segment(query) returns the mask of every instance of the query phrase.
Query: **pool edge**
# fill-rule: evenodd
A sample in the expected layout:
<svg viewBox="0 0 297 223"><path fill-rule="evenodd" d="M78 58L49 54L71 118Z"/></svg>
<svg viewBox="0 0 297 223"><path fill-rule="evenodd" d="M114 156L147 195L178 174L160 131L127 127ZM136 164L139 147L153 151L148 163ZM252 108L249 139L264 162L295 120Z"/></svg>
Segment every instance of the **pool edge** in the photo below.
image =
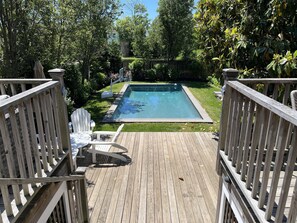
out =
<svg viewBox="0 0 297 223"><path fill-rule="evenodd" d="M183 84L181 84L182 87L188 97L196 109L199 113L201 115L202 119L200 122L203 123L213 123L213 121L209 116L205 110L201 105L200 103L195 97L189 89L188 87L187 87Z"/></svg>
<svg viewBox="0 0 297 223"><path fill-rule="evenodd" d="M113 119L112 120L112 116L116 109L124 94L129 85L127 82L122 88L120 92L119 92L111 106L103 118L102 122L106 123L110 123L114 122L112 123L121 122Z"/></svg>
<svg viewBox="0 0 297 223"><path fill-rule="evenodd" d="M199 102L191 92L185 85L181 83L182 88L191 102L202 118L202 119L166 119L160 118L156 119L152 118L146 119L137 119L135 122L135 119L120 119L116 120L112 119L112 116L115 111L125 92L130 84L137 85L150 85L150 83L146 84L140 84L126 83L122 88L121 90L115 99L115 100L105 115L102 120L103 123L159 123L208 123L212 125L213 121Z"/></svg>

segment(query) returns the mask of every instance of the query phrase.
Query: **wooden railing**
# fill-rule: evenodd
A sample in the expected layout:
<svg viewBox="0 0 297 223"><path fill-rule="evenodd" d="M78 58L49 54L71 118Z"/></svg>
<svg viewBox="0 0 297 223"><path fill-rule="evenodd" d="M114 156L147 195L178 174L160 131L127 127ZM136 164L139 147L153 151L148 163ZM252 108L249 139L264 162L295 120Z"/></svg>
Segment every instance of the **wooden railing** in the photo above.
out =
<svg viewBox="0 0 297 223"><path fill-rule="evenodd" d="M228 81L226 85L221 118L221 126L218 156L219 157L217 167L219 167L221 162L225 165L232 175L246 199L261 222L271 221L281 222L285 219L288 222L295 222L297 213L297 182L293 174L296 169L297 147L297 112L289 107L289 94L292 89L296 87L297 79L285 79L271 80L259 79L257 80L250 80ZM245 85L246 84L262 92L261 93ZM294 190L289 190L293 186Z"/></svg>
<svg viewBox="0 0 297 223"><path fill-rule="evenodd" d="M86 180L85 176L79 175L72 175L70 176L51 177L37 178L0 178L0 182L1 188L8 188L13 186L22 187L22 185L28 185L31 187L35 185L40 184L44 186L54 183L61 183L65 182L67 183L62 195L66 193L70 201L69 206L70 212L68 217L64 215L68 213L60 213L60 216L64 216L60 220L56 219L55 222L88 222L88 209L86 189ZM54 205L59 212L67 212L63 206L66 206L58 203L61 195L54 201ZM11 220L5 213L1 215L0 222L7 222ZM40 215L44 213L39 213L36 218L39 218L39 222L47 222L47 219L40 219ZM49 216L51 211L46 209L46 210L42 212L47 212ZM37 219L31 219L33 223ZM70 218L70 221L65 220ZM50 210L54 208L49 207ZM28 199L28 197L25 198Z"/></svg>
<svg viewBox="0 0 297 223"><path fill-rule="evenodd" d="M51 81L51 79L0 79L0 94L3 95L7 95L12 96L25 91L32 88L44 83Z"/></svg>
<svg viewBox="0 0 297 223"><path fill-rule="evenodd" d="M7 94L12 97L0 101L0 183L4 180L6 184L0 184L0 196L1 200L0 205L0 222L3 221L1 217L6 216L10 219L21 211L28 201L28 197L32 197L41 185L41 184L31 180L37 178L50 177L62 161L67 158L71 169L73 168L68 128L65 117L65 105L63 97L61 93L61 86L59 81L29 79L31 80L0 79L1 94ZM7 185L7 178L11 179L20 178L29 180L24 180L18 184L13 184Z"/></svg>
<svg viewBox="0 0 297 223"><path fill-rule="evenodd" d="M273 99L283 104L290 106L290 92L297 89L297 78L267 78L263 79L243 79L237 80L249 87Z"/></svg>

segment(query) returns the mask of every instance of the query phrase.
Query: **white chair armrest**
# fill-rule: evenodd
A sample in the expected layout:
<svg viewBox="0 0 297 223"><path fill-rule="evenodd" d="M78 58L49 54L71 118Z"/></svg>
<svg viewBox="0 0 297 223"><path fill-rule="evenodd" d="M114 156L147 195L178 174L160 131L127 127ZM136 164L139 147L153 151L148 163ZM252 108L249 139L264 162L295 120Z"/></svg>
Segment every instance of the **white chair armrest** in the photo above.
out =
<svg viewBox="0 0 297 223"><path fill-rule="evenodd" d="M99 135L97 134L102 135L112 135L116 133L115 131L94 131L93 134L96 134Z"/></svg>
<svg viewBox="0 0 297 223"><path fill-rule="evenodd" d="M91 145L93 148L93 146L100 145L110 145L120 149L124 151L124 152L128 152L128 149L125 147L117 143L113 142L104 142L96 141L92 141L88 144Z"/></svg>

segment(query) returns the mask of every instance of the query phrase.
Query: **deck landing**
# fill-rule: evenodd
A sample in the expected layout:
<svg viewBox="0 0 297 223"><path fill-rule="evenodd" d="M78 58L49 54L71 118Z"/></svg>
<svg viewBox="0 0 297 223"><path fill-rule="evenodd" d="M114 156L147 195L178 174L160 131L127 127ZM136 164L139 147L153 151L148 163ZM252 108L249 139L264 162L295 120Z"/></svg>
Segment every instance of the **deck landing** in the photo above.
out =
<svg viewBox="0 0 297 223"><path fill-rule="evenodd" d="M89 185L87 190L89 203L90 222L215 222L215 216L219 178L215 171L216 152L217 142L211 133L127 133L123 132L117 141L129 149L128 155L132 160L131 164L123 166L113 167L92 167L88 168L86 175Z"/></svg>

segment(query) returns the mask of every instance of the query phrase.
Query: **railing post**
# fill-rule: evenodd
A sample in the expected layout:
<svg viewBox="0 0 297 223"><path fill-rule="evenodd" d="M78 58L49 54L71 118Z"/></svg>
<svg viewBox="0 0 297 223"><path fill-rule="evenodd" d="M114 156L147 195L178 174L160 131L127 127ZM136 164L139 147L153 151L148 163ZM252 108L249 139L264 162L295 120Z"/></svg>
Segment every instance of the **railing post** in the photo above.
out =
<svg viewBox="0 0 297 223"><path fill-rule="evenodd" d="M222 94L224 94L226 86L226 82L232 80L236 80L238 79L239 71L237 69L229 68L225 68L224 70L223 68L223 72L222 75L224 79L224 84L222 88Z"/></svg>
<svg viewBox="0 0 297 223"><path fill-rule="evenodd" d="M53 80L58 81L60 82L61 90L62 95L64 96L65 92L65 88L64 79L63 77L65 73L65 70L64 69L54 68L56 69L52 69L48 71L50 75Z"/></svg>
<svg viewBox="0 0 297 223"><path fill-rule="evenodd" d="M81 199L82 211L83 219L82 219L85 223L89 222L89 215L88 202L88 198L87 194L86 185L87 185L86 178L84 179L79 181L80 187L80 198L77 199Z"/></svg>
<svg viewBox="0 0 297 223"><path fill-rule="evenodd" d="M69 134L68 119L67 110L67 106L64 99L66 92L64 84L64 80L63 78L65 70L63 69L56 68L48 71L53 80L58 81L59 81L60 85L60 92L58 92L57 97L59 117L60 126L62 139L61 138L62 143L62 147L63 149L68 148L66 149L70 150L69 155L70 169L72 173L74 169L73 164L73 163L71 147Z"/></svg>
<svg viewBox="0 0 297 223"><path fill-rule="evenodd" d="M220 125L219 139L217 152L216 167L216 171L217 173L220 177L220 188L218 194L217 212L216 215L216 222L218 222L220 211L222 207L221 206L221 202L220 202L222 194L221 188L223 183L222 180L222 176L223 172L221 162L220 150L224 149L225 151L225 145L227 128L229 116L229 107L231 106L231 102L232 90L231 88L227 86L227 81L233 80L237 80L239 72L235 69L229 68L224 68L223 71L222 75L224 79L224 84L221 90L221 91L223 98Z"/></svg>
<svg viewBox="0 0 297 223"><path fill-rule="evenodd" d="M216 170L219 175L221 175L222 171L220 161L220 151L223 147L225 149L223 145L225 145L227 127L229 111L229 106L231 106L230 102L231 94L231 89L226 89L227 87L227 81L234 80L238 79L237 78L239 73L238 70L231 68L225 68L222 73L224 80L224 85L222 88L222 95L225 96L223 99L221 115L220 126L220 130L218 148L217 155Z"/></svg>

